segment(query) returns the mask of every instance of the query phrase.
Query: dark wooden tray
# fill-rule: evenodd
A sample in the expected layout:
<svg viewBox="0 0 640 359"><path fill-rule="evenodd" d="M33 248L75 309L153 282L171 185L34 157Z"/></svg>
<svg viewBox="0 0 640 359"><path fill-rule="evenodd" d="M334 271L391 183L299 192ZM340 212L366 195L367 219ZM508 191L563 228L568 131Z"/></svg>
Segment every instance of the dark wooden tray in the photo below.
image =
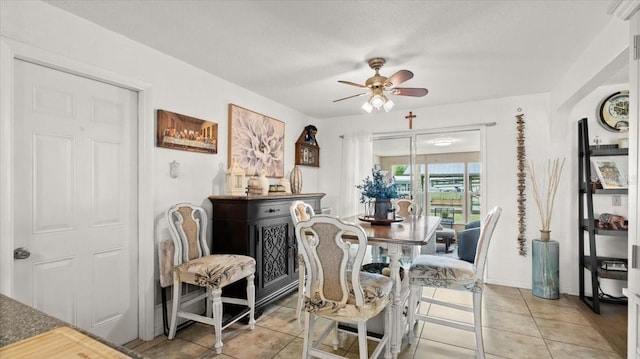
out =
<svg viewBox="0 0 640 359"><path fill-rule="evenodd" d="M396 218L392 220L390 219L376 219L372 217L359 216L358 218L360 221L367 222L373 225L391 225L391 223L400 222L404 221L404 217L396 216Z"/></svg>

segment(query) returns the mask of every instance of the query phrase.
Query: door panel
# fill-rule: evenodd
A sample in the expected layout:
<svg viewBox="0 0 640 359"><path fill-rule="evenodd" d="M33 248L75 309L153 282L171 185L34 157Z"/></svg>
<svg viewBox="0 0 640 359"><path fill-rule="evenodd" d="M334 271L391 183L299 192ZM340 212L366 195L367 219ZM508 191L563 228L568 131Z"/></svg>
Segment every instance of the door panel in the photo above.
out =
<svg viewBox="0 0 640 359"><path fill-rule="evenodd" d="M260 247L257 259L262 262L259 268L261 268L259 282L260 295L265 296L283 287L291 282L291 274L289 258L291 255L289 244L290 220L284 222L282 217L279 218L267 219L259 222Z"/></svg>
<svg viewBox="0 0 640 359"><path fill-rule="evenodd" d="M75 300L75 287L73 281L68 279L74 278L73 273L76 271L74 258L69 257L65 258L60 258L33 264L33 306L51 315L70 323L75 323L75 315L76 311Z"/></svg>
<svg viewBox="0 0 640 359"><path fill-rule="evenodd" d="M34 233L41 234L52 231L71 230L74 226L74 195L73 190L75 186L73 173L74 143L73 138L36 133L33 137L34 150L31 162L33 166L33 206L34 212L33 229ZM56 203L56 206L47 206L46 203Z"/></svg>
<svg viewBox="0 0 640 359"><path fill-rule="evenodd" d="M138 337L137 234L137 152L137 93L121 88L31 63L17 60L15 64L14 179L15 247L27 247L31 254L29 258L14 261L14 291L16 299L120 345Z"/></svg>

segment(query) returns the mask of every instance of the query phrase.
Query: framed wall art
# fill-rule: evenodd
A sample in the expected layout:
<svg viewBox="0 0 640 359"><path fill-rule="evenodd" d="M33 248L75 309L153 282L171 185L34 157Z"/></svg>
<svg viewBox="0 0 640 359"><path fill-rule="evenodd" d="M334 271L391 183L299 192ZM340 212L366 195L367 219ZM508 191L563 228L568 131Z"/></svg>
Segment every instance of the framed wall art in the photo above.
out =
<svg viewBox="0 0 640 359"><path fill-rule="evenodd" d="M603 189L623 189L628 188L627 178L625 169L627 165L616 159L596 159L592 158L591 160L594 169Z"/></svg>
<svg viewBox="0 0 640 359"><path fill-rule="evenodd" d="M284 177L284 151L285 125L282 121L263 115L233 104L229 104L229 139L228 164L234 160L244 169L246 175L253 175L265 172L267 177Z"/></svg>
<svg viewBox="0 0 640 359"><path fill-rule="evenodd" d="M302 165L319 167L319 151L320 149L316 139L317 128L313 125L307 125L299 137L295 144L295 165Z"/></svg>
<svg viewBox="0 0 640 359"><path fill-rule="evenodd" d="M207 121L184 115L164 110L157 110L157 146L174 149L189 151L216 154L218 142L218 124L213 122Z"/></svg>

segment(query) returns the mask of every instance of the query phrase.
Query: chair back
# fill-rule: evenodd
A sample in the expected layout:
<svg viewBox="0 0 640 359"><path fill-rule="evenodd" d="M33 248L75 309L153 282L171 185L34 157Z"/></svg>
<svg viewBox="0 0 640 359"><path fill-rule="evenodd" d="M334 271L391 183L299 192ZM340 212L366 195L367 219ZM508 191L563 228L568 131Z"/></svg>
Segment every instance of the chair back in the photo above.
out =
<svg viewBox="0 0 640 359"><path fill-rule="evenodd" d="M292 203L290 208L290 212L294 225L301 221L305 221L309 219L315 215L313 207L309 204L303 201L297 200Z"/></svg>
<svg viewBox="0 0 640 359"><path fill-rule="evenodd" d="M207 215L203 208L187 203L180 203L173 206L166 212L165 216L167 220L175 249L174 260L174 266L200 257L209 255L210 253L206 240Z"/></svg>
<svg viewBox="0 0 640 359"><path fill-rule="evenodd" d="M421 206L416 202L412 200L406 199L400 199L395 201L393 205L393 209L395 209L397 215L405 217L412 215L421 215Z"/></svg>
<svg viewBox="0 0 640 359"><path fill-rule="evenodd" d="M358 239L358 248L353 260L353 268L361 268L367 245L366 235L361 226L344 222L335 217L324 215L317 215L306 221L302 221L296 224L296 237L307 267L307 290L305 295L312 299L319 299L325 302L333 303L338 307L345 305L349 296L349 290L347 276L350 275L356 306L360 307L364 305L364 293L360 284L359 270L348 271L347 267L349 260L349 249L351 244L343 239L342 235L346 232ZM304 237L308 240L299 240Z"/></svg>
<svg viewBox="0 0 640 359"><path fill-rule="evenodd" d="M502 209L499 207L494 207L485 217L482 224L476 250L476 254L474 262L476 269L476 277L482 279L489 246L491 238L498 220L501 214Z"/></svg>
<svg viewBox="0 0 640 359"><path fill-rule="evenodd" d="M475 220L477 221L468 222L470 223L465 224L465 229L479 228L481 224L481 221L479 220Z"/></svg>

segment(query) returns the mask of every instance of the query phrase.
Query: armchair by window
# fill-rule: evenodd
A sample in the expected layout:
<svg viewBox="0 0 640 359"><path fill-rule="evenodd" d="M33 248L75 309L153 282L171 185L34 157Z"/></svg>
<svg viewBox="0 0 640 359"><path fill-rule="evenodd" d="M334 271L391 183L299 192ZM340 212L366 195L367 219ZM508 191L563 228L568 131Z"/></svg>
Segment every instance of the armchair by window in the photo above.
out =
<svg viewBox="0 0 640 359"><path fill-rule="evenodd" d="M465 225L465 229L457 233L458 257L463 260L473 263L475 259L477 243L479 238L480 232L480 220L476 221L470 222Z"/></svg>

